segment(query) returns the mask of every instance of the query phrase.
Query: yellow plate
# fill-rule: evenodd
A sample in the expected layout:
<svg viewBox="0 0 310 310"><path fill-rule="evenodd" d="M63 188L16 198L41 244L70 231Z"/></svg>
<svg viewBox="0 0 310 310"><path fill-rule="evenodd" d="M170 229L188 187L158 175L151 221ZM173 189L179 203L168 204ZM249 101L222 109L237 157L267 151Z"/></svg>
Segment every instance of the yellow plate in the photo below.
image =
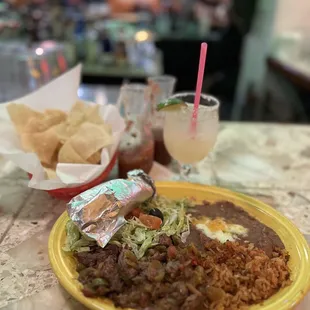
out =
<svg viewBox="0 0 310 310"><path fill-rule="evenodd" d="M207 200L212 202L222 200L227 200L241 207L264 224L270 227L279 235L290 255L291 278L293 282L290 286L281 290L262 304L250 307L251 310L283 310L292 309L303 298L310 288L310 250L306 241L303 236L295 226L286 218L271 207L259 201L242 194L236 193L219 188L192 184L172 182L158 182L156 185L159 194L175 199L186 197L195 197L198 201ZM81 287L77 280L77 273L75 270L75 262L73 258L62 251L62 247L65 241L65 226L68 219L68 215L65 211L56 222L51 232L49 239L49 256L52 267L62 286L75 298L90 309L100 310L116 310L110 300L97 298L97 299L86 298L81 292Z"/></svg>

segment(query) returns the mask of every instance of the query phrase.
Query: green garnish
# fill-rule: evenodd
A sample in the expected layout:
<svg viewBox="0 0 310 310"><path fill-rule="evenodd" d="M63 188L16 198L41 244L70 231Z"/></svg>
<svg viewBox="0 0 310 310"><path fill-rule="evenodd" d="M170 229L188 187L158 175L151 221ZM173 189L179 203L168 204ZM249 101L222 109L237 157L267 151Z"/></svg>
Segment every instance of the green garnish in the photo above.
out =
<svg viewBox="0 0 310 310"><path fill-rule="evenodd" d="M187 105L183 100L176 98L170 98L165 101L158 104L156 108L157 111L174 111L179 109L183 107L186 107Z"/></svg>
<svg viewBox="0 0 310 310"><path fill-rule="evenodd" d="M90 238L85 235L81 234L78 228L72 221L73 220L69 220L66 225L66 243L63 249L66 252L86 252L90 250L90 246L96 245L96 241Z"/></svg>
<svg viewBox="0 0 310 310"><path fill-rule="evenodd" d="M144 214L149 214L149 210L156 209L160 210L163 215L163 222L160 229L156 230L148 228L136 217L129 219L125 225L114 235L110 242L112 244L116 244L120 246L125 244L129 246L138 259L142 258L148 249L158 244L161 235L174 236L179 237L184 243L187 237L190 233L190 224L188 216L186 214L188 208L191 207L191 203L187 199L179 200L173 200L159 196L154 199L150 202L143 203L139 207ZM77 226L70 220L66 223L66 232L67 234L66 243L62 250L69 252L86 252L90 250L90 246L96 245L96 242L92 239L83 234L81 234Z"/></svg>
<svg viewBox="0 0 310 310"><path fill-rule="evenodd" d="M159 230L152 230L144 226L138 218L129 219L127 224L122 227L111 240L111 243L119 243L128 245L134 253L138 259L142 258L147 250L159 243L159 237L164 234L168 236L175 236L180 237L182 241L185 241L190 232L189 220L186 214L187 209L191 204L186 200L180 200L176 201L161 197L157 197L152 202L143 204L141 208L143 212L147 213L152 209L157 208L162 212L164 219L162 226Z"/></svg>

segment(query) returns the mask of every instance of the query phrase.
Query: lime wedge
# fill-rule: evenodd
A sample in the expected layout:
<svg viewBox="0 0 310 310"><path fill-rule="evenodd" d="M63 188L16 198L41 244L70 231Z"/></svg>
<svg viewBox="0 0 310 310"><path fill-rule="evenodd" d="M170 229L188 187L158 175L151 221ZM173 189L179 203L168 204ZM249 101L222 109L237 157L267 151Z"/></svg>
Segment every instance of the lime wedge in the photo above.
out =
<svg viewBox="0 0 310 310"><path fill-rule="evenodd" d="M158 104L156 108L157 111L175 111L180 109L183 107L187 107L187 104L183 101L180 99L174 98L172 98Z"/></svg>

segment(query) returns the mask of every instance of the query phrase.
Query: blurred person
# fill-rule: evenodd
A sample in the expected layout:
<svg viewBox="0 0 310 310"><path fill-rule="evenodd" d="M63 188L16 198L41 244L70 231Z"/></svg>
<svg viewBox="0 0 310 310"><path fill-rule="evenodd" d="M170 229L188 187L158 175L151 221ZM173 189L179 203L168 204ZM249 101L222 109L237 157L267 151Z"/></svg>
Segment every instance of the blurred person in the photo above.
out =
<svg viewBox="0 0 310 310"><path fill-rule="evenodd" d="M209 75L207 88L203 91L209 92L218 97L219 97L222 102L221 109L222 119L230 119L238 78L240 68L242 61L242 48L247 34L250 31L256 9L256 6L259 0L235 0L231 2L230 12L228 16L229 20L228 24L223 33L221 47L218 51L211 64L209 62ZM215 70L211 70L211 65ZM210 51L212 53L211 48Z"/></svg>
<svg viewBox="0 0 310 310"><path fill-rule="evenodd" d="M206 32L212 27L218 27L220 28L227 27L229 23L229 16L230 6L231 0L197 0L194 6L194 12L198 20L202 27L201 32Z"/></svg>
<svg viewBox="0 0 310 310"><path fill-rule="evenodd" d="M171 1L167 1L166 8L167 12L168 10L169 17L171 21L171 30L173 31L177 31L178 26L177 22L181 15L182 11L182 4L181 0L169 0Z"/></svg>

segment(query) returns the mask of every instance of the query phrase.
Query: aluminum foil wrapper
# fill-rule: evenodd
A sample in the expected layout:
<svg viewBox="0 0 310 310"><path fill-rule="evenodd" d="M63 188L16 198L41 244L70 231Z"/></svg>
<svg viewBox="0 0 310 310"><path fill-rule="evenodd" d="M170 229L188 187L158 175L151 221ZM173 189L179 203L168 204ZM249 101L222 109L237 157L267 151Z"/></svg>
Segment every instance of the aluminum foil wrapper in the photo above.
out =
<svg viewBox="0 0 310 310"><path fill-rule="evenodd" d="M127 175L128 179L119 179L113 180L103 183L80 194L72 199L67 206L68 213L73 222L78 226L81 232L96 240L100 247L105 247L116 232L126 223L125 216L138 204L153 198L156 191L153 180L142 170L132 170Z"/></svg>

